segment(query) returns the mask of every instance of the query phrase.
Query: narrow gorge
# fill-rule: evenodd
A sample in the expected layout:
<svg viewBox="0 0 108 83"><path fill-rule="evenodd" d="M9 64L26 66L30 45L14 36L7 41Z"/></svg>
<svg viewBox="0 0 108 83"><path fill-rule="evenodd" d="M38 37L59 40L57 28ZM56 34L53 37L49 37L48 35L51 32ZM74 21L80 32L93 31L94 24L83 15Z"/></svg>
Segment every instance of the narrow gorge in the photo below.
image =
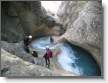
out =
<svg viewBox="0 0 108 83"><path fill-rule="evenodd" d="M48 76L101 76L103 75L102 70L102 65L103 65L102 61L103 55L102 55L103 33L103 17L101 0L97 1L79 1L75 0L77 1L61 1L61 3L56 14L50 11L47 11L42 4L42 2L38 1L17 1L19 2L13 1L2 1L1 8L1 25L2 23L1 30L1 75L7 77L11 77L16 76L18 77L23 76L27 77ZM23 40L25 36L26 35L32 35L32 41L29 45L29 48L30 52L31 52L33 48L38 54L38 58L33 57L31 53L26 52L23 47L24 47ZM51 58L51 68L46 68L45 63L43 56L45 54L45 50L46 48L50 48L52 50L53 54L53 58ZM50 36L52 36L54 40L54 44L50 42ZM36 62L34 63L34 58L35 58Z"/></svg>

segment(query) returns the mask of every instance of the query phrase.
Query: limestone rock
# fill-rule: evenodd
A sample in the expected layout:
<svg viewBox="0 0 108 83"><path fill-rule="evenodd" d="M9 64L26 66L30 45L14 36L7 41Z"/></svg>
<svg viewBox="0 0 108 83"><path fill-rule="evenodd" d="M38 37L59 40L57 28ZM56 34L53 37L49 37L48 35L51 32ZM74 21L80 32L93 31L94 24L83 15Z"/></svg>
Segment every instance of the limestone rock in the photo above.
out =
<svg viewBox="0 0 108 83"><path fill-rule="evenodd" d="M18 77L32 77L47 76L58 76L58 74L57 74L54 72L53 72L50 70L46 68L36 65L32 64L21 59L16 56L9 53L2 49L1 50L1 64L2 62L1 67L1 72L2 76L11 77L15 77L13 76Z"/></svg>
<svg viewBox="0 0 108 83"><path fill-rule="evenodd" d="M98 62L101 63L101 57L99 55L101 51L103 36L103 23L102 25L103 21L102 16L103 16L102 11L102 6L101 1L67 1L62 3L64 4L62 5L60 11L61 9L60 13L58 13L63 24L63 26L65 26L67 30L65 34L62 36L64 37L69 41L74 44L78 45L86 49L91 52Z"/></svg>
<svg viewBox="0 0 108 83"><path fill-rule="evenodd" d="M31 34L33 37L33 38L49 35L59 35L55 33L59 33L61 34L62 29L59 26L59 28L61 31L55 30L53 34L53 26L55 26L54 18L51 18L51 16L46 15L46 10L41 6L41 2L39 1L33 1L27 2L29 1L25 2L27 1L19 2L21 1L15 2L17 1L7 2L9 1L5 2L3 1L1 4L1 11L2 9L1 16L2 17L1 20L2 24L1 31L1 39L5 41L12 42L16 43L17 42L21 41L24 37L25 33L27 35Z"/></svg>
<svg viewBox="0 0 108 83"><path fill-rule="evenodd" d="M24 60L25 61L29 61L27 62L33 63L37 65L45 66L45 61L43 57L37 57L37 58L33 57L31 53L27 53L24 49L23 46L24 46L22 41L17 43L10 43L3 41L1 41L1 48L2 48L8 52L14 55L15 55L20 58ZM35 58L35 62L37 63L34 63L34 58ZM43 55L39 55L37 56L41 56Z"/></svg>
<svg viewBox="0 0 108 83"><path fill-rule="evenodd" d="M86 1L64 1L62 2L57 14L59 17L61 22L65 28L68 28L70 27L70 24L72 24L78 17L80 11L83 10L84 5L88 2ZM68 27L68 26L69 26L69 27Z"/></svg>

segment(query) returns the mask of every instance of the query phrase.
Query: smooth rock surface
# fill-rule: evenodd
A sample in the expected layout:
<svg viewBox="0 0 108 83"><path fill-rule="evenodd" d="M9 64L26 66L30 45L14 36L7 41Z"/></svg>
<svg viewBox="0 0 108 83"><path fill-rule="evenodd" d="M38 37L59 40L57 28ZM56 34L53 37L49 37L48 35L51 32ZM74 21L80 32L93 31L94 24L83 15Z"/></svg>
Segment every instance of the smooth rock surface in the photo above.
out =
<svg viewBox="0 0 108 83"><path fill-rule="evenodd" d="M33 64L25 61L21 59L16 56L9 53L2 49L1 50L1 64L2 62L1 67L1 72L2 76L9 77L34 77L38 76L36 77L43 76L56 76L59 75L46 68L36 65Z"/></svg>
<svg viewBox="0 0 108 83"><path fill-rule="evenodd" d="M26 52L23 47L23 42L22 41L17 43L10 43L3 41L1 41L1 48L2 48L8 52L14 55L15 55L20 58L24 60L25 61L29 61L27 62L33 63L37 65L45 66L45 61L43 57L38 57L36 58L32 56L31 52L29 53ZM34 63L34 59L35 61L37 63ZM43 55L39 55L37 56L41 56Z"/></svg>
<svg viewBox="0 0 108 83"><path fill-rule="evenodd" d="M103 34L103 20L102 16L103 16L102 10L102 6L101 1L68 1L70 2L67 1L63 2L61 7L59 11L58 10L58 14L63 25L64 26L68 29L67 30L63 36L65 38L72 43L82 47L90 51L96 59L100 65L101 63L101 58L99 54L100 54L102 53L101 48L102 48Z"/></svg>

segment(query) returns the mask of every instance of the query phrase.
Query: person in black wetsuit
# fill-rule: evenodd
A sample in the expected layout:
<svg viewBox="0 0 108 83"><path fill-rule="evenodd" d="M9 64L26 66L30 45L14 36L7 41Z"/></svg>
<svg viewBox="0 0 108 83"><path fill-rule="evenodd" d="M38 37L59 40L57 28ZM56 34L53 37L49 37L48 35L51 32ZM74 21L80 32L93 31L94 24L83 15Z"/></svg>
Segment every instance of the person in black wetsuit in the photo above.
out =
<svg viewBox="0 0 108 83"><path fill-rule="evenodd" d="M37 56L38 58L38 56L37 52L33 50L32 52L32 56L36 58Z"/></svg>
<svg viewBox="0 0 108 83"><path fill-rule="evenodd" d="M52 36L50 36L50 42L53 43L54 43L54 38L53 40Z"/></svg>
<svg viewBox="0 0 108 83"><path fill-rule="evenodd" d="M37 64L37 62L36 58L38 57L38 54L33 48L32 55L34 58L33 62L32 60L33 64Z"/></svg>
<svg viewBox="0 0 108 83"><path fill-rule="evenodd" d="M32 37L30 34L29 36L25 36L24 39L24 47L25 51L29 53L30 52L29 49L28 45L31 43Z"/></svg>

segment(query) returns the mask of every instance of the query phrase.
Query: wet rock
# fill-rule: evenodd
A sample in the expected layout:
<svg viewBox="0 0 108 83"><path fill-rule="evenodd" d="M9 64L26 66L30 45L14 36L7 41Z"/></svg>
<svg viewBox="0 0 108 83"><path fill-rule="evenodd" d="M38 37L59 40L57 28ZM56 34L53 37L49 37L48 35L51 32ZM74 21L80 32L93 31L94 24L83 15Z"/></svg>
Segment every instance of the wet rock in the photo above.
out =
<svg viewBox="0 0 108 83"><path fill-rule="evenodd" d="M24 77L22 76L29 77L35 77L39 76L37 77L42 76L55 76L59 75L46 68L36 65L33 64L25 61L21 59L16 56L9 53L2 49L1 52L1 62L2 64L1 65L2 75L8 77L12 77L16 76L17 77L22 77L20 76Z"/></svg>
<svg viewBox="0 0 108 83"><path fill-rule="evenodd" d="M67 2L63 2L61 7L60 10L59 12L58 10L58 14L62 22L64 27L66 27L67 31L66 32L63 36L64 37L69 41L74 44L78 45L86 49L91 52L98 62L101 63L101 59L99 54L102 54L100 53L101 51L103 36L103 27L102 20L103 22L102 17L103 15L102 10L102 6L101 1L65 1Z"/></svg>

